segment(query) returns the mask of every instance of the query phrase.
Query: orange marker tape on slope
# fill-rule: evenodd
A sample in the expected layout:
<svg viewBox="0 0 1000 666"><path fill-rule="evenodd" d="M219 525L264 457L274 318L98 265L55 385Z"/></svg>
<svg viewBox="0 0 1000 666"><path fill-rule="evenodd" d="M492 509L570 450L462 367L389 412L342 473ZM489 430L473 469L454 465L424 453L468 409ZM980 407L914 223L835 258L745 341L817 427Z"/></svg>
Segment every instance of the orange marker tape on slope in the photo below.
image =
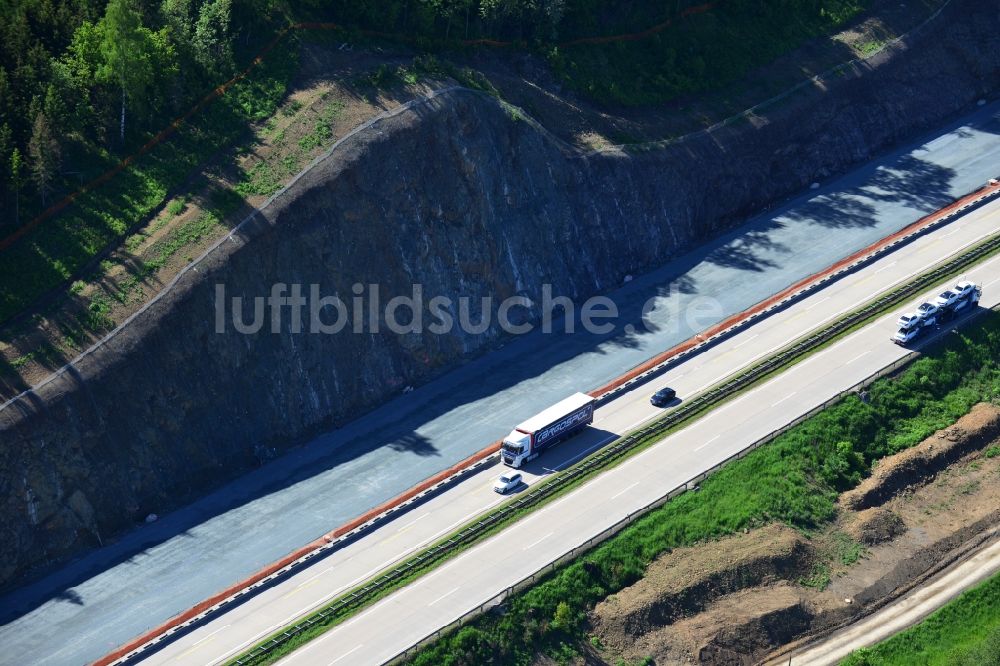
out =
<svg viewBox="0 0 1000 666"><path fill-rule="evenodd" d="M365 513L220 592L123 645L95 662L90 666L106 666L110 664L242 590L247 588L297 560L391 509L399 506L422 492L498 451L501 445L498 441L456 464L429 478L394 498ZM982 188L835 263L823 270L801 280L779 293L733 316L680 344L656 356L601 387L589 392L590 396L597 397L620 386L633 378L722 331L740 323L809 285L813 284L855 261L878 251L894 241L933 223L973 200L1000 191L1000 183Z"/></svg>
<svg viewBox="0 0 1000 666"><path fill-rule="evenodd" d="M301 22L284 28L257 54L246 68L229 80L215 88L184 114L178 117L136 151L125 158L115 166L46 209L24 225L0 240L0 251L5 250L43 222L65 209L83 194L104 184L139 158L170 137L179 129L181 124L219 97L235 84L245 78L288 33L294 30L330 30L345 29L341 24L326 22ZM558 43L559 47L589 43L596 44L639 40L650 36L670 26L673 21L669 20L641 32L608 36L585 38ZM464 45L481 45L497 47L510 47L514 42L485 38L458 41ZM412 42L415 38L404 35L372 30L360 30L361 34L373 37ZM708 3L683 10L678 16L683 17L708 11L717 3Z"/></svg>

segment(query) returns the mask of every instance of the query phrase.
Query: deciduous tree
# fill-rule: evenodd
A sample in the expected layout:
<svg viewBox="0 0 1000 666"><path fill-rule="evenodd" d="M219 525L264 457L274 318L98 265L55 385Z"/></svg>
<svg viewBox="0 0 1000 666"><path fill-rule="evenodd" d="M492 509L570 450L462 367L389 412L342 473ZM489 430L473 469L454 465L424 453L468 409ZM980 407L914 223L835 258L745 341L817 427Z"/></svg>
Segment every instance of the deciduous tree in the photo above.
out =
<svg viewBox="0 0 1000 666"><path fill-rule="evenodd" d="M231 30L231 0L210 0L201 7L194 31L193 42L198 60L208 71L227 74L231 72L234 66Z"/></svg>
<svg viewBox="0 0 1000 666"><path fill-rule="evenodd" d="M121 96L120 119L120 140L124 142L126 123L126 110L130 102L140 106L154 80L165 71L176 67L173 50L165 29L155 33L142 25L140 14L134 0L110 0L105 15L98 26L101 39L99 45L101 62L95 71L99 81L120 87Z"/></svg>

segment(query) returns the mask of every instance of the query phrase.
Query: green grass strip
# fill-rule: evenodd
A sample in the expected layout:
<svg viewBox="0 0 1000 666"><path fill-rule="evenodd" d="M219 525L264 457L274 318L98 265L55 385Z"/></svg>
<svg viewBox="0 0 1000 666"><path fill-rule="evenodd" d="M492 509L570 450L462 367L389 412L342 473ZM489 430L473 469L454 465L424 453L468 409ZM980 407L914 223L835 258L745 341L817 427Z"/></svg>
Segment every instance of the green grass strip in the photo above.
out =
<svg viewBox="0 0 1000 666"><path fill-rule="evenodd" d="M564 664L579 656L586 637L586 612L604 598L640 580L650 562L669 549L691 545L778 521L810 534L835 519L837 494L857 485L880 458L912 446L938 430L953 423L979 401L1000 401L1000 315L992 312L961 335L947 336L942 344L894 378L884 378L871 385L867 404L852 394L704 480L698 492L687 492L648 513L609 539L545 577L534 586L505 600L505 613L488 613L410 656L411 663L423 666L446 664L523 665L537 663L539 653Z"/></svg>
<svg viewBox="0 0 1000 666"><path fill-rule="evenodd" d="M406 561L381 573L292 626L280 630L230 662L241 664L269 664L390 593L540 507L563 495L587 480L661 440L669 433L686 425L698 417L856 329L917 292L940 281L960 274L970 266L1000 251L1000 234L990 238L842 317L818 333L811 334L715 387L709 389L655 422L619 439L563 471L544 480L523 496L506 503L479 517ZM771 488L783 486L778 480Z"/></svg>
<svg viewBox="0 0 1000 666"><path fill-rule="evenodd" d="M965 592L915 626L877 645L855 651L840 663L844 666L1000 666L1000 574L996 574L984 582Z"/></svg>

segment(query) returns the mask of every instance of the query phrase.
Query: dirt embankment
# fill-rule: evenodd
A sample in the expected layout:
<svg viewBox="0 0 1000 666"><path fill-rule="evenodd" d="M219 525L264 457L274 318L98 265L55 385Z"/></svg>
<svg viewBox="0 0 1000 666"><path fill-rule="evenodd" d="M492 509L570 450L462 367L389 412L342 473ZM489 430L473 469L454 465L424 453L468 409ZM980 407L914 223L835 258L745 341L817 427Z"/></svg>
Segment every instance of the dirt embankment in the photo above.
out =
<svg viewBox="0 0 1000 666"><path fill-rule="evenodd" d="M841 514L836 524L808 539L787 527L773 525L719 541L676 550L655 560L642 580L597 605L590 616L591 631L603 648L590 650L591 661L614 664L619 659L640 660L651 656L656 664L754 664L782 650L831 631L877 609L976 548L1000 537L1000 457L984 454L994 442L1000 443L1000 408L982 403L951 427L934 434L918 446L880 461L875 475L841 498Z"/></svg>
<svg viewBox="0 0 1000 666"><path fill-rule="evenodd" d="M812 558L811 546L797 532L781 525L772 525L746 534L675 551L661 556L648 568L644 579L601 603L594 610L594 623L601 635L607 637L609 645L626 646L632 637L649 632L652 628L664 625L703 609L711 599L748 587L780 579L792 571L806 571Z"/></svg>
<svg viewBox="0 0 1000 666"><path fill-rule="evenodd" d="M915 447L880 461L872 476L862 482L858 487L843 494L839 501L845 508L857 511L881 505L907 487L924 482L959 458L1000 436L1000 408L986 403L977 405L965 416L949 428L941 430Z"/></svg>

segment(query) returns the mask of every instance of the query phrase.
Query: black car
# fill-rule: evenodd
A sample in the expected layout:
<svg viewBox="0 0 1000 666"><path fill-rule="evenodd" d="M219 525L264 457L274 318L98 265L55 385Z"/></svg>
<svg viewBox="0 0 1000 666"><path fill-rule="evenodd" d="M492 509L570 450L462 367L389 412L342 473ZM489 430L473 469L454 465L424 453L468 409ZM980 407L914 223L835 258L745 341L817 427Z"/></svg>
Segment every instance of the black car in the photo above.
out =
<svg viewBox="0 0 1000 666"><path fill-rule="evenodd" d="M664 406L674 400L676 396L676 390L666 387L657 391L650 399L651 404L658 407Z"/></svg>

